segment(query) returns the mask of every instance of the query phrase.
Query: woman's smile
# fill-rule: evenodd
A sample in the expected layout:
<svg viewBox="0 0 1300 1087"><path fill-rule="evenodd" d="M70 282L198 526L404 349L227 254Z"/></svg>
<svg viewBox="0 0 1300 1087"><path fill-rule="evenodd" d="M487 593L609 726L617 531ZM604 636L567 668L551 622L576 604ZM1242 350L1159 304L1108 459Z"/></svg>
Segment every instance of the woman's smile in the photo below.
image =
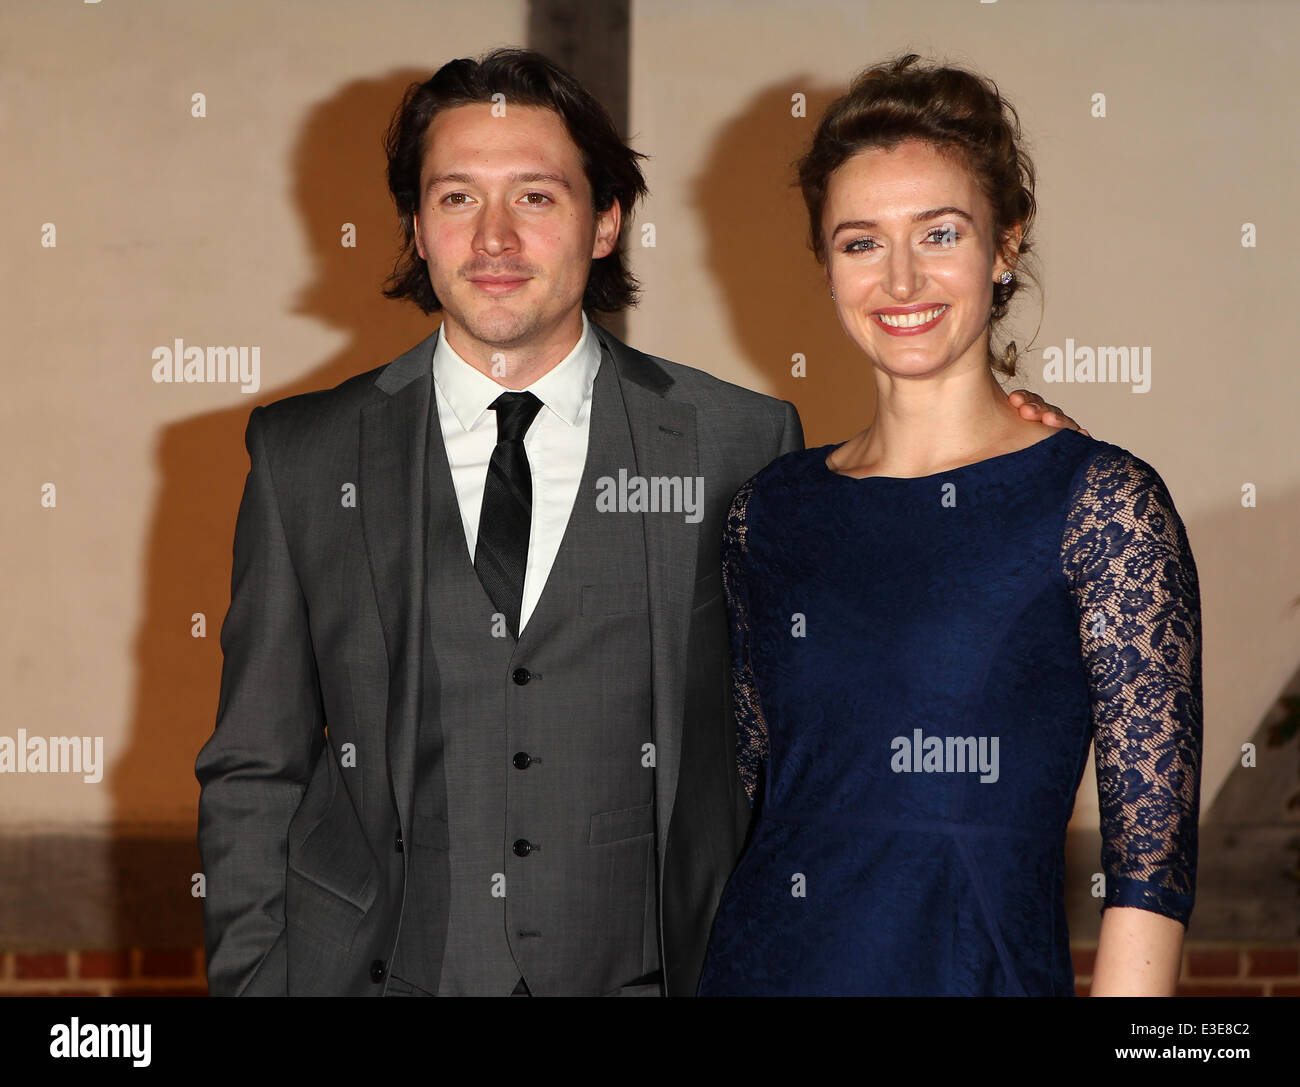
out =
<svg viewBox="0 0 1300 1087"><path fill-rule="evenodd" d="M872 316L884 331L893 336L908 336L922 334L936 327L951 307L942 304L923 308L909 307L897 307L874 312Z"/></svg>

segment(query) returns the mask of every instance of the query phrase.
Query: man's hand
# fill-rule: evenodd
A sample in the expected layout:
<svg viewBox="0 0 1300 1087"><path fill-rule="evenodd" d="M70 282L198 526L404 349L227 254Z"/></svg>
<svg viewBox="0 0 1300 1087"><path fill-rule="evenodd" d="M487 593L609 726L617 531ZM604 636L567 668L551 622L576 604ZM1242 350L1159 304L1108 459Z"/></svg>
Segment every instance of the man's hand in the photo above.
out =
<svg viewBox="0 0 1300 1087"><path fill-rule="evenodd" d="M1091 437L1090 433L1082 428L1072 419L1066 415L1056 406L1048 404L1036 394L1023 389L1018 389L1011 392L1008 399L1011 405L1019 410L1021 417L1027 420L1037 421L1050 426L1074 429L1087 436Z"/></svg>

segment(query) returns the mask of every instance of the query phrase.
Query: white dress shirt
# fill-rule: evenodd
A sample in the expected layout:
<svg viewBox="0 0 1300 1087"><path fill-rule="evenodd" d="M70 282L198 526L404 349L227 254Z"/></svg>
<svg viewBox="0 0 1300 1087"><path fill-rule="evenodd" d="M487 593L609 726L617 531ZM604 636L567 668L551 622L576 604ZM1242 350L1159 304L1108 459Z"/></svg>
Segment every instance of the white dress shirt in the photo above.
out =
<svg viewBox="0 0 1300 1087"><path fill-rule="evenodd" d="M432 364L437 411L472 564L487 473L497 439L496 413L488 407L504 391L531 391L543 405L526 433L524 443L532 478L532 514L519 626L521 633L540 597L557 554L576 498L586 461L593 386L601 355L598 343L583 312L581 334L575 347L560 363L524 390L504 387L463 360L439 333Z"/></svg>

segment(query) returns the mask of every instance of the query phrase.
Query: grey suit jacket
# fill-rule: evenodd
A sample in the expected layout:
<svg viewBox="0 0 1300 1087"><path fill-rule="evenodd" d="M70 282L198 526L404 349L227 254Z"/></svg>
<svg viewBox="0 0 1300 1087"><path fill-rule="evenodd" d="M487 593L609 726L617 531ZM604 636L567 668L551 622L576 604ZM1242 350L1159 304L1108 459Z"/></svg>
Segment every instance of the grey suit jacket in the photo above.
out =
<svg viewBox="0 0 1300 1087"><path fill-rule="evenodd" d="M250 468L236 525L230 606L220 634L224 658L216 727L195 763L201 787L198 839L206 880L204 910L210 991L215 995L261 994L382 995L403 912L407 854L399 848L403 832L410 841L424 622L426 453L435 335L396 359L335 387L253 409L246 432ZM802 447L802 430L794 406L630 348L593 322L606 365L614 365L629 419L639 475L703 479L703 518L696 523L657 513L643 515L650 611L660 947L668 995L694 994L717 901L743 843L750 812L735 771L727 621L721 583L720 544L724 517L737 487L778 455ZM338 737L340 721L367 737L365 751L386 753L361 765Z"/></svg>

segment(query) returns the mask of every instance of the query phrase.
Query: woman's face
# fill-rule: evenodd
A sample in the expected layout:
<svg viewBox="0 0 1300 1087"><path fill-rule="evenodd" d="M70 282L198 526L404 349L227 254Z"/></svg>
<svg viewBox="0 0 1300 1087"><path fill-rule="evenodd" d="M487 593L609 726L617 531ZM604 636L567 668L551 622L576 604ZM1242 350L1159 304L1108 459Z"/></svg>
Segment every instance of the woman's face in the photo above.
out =
<svg viewBox="0 0 1300 1087"><path fill-rule="evenodd" d="M987 338L994 280L1007 266L998 254L992 237L990 205L960 161L940 153L929 143L908 141L889 151L877 149L860 152L840 166L830 177L823 217L827 272L841 323L848 334L878 368L898 378L925 378L953 368L987 367Z"/></svg>

